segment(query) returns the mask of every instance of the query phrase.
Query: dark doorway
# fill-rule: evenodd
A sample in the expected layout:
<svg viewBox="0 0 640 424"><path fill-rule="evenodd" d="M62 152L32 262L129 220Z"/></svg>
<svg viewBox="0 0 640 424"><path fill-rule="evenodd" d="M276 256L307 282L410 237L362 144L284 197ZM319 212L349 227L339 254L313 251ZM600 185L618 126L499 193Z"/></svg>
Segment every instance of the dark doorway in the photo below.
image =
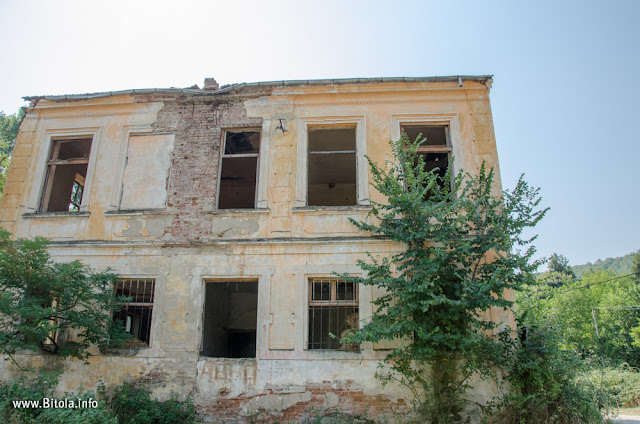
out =
<svg viewBox="0 0 640 424"><path fill-rule="evenodd" d="M234 358L256 358L256 338L257 318L258 282L207 282L205 286L205 295L202 355L211 357Z"/></svg>

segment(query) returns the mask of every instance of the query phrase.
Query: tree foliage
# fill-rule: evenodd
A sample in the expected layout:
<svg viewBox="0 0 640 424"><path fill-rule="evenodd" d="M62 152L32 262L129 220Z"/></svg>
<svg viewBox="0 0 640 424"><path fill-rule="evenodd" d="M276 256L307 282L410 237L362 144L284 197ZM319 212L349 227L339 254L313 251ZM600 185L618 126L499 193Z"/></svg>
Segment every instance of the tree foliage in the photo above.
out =
<svg viewBox="0 0 640 424"><path fill-rule="evenodd" d="M0 229L0 354L11 360L19 349L41 349L47 352L84 359L89 355L87 350L91 344L118 343L126 338L123 327L113 321L111 313L122 305L122 300L115 297L113 287L119 276L109 272L93 272L78 261L58 263L52 261L46 249L47 241L41 238L12 241L8 232Z"/></svg>
<svg viewBox="0 0 640 424"><path fill-rule="evenodd" d="M21 109L18 114L6 115L4 112L0 111L0 196L3 191L6 178L6 175L17 136L19 126L25 114L24 109Z"/></svg>
<svg viewBox="0 0 640 424"><path fill-rule="evenodd" d="M590 262L580 265L575 265L571 267L579 278L591 271L598 269L607 269L615 274L624 275L634 272L634 260L640 252L640 250L637 251L630 253L620 257L609 257L603 260L599 259L592 263Z"/></svg>
<svg viewBox="0 0 640 424"><path fill-rule="evenodd" d="M640 308L640 294L638 276L621 276L602 268L597 268L585 273L581 278L577 279L568 274L550 271L538 275L535 281L518 294L518 312L524 326L552 326L558 331L562 348L577 352L585 358L595 355L599 357L603 356L609 365L616 366L627 363L634 367L640 367L640 310L632 308ZM598 325L599 337L595 330L594 315ZM635 257L640 258L640 253Z"/></svg>
<svg viewBox="0 0 640 424"><path fill-rule="evenodd" d="M443 178L436 171L426 171L424 157L417 152L424 139L412 142L404 136L401 140L391 142L393 157L382 166L369 160L374 187L386 197L388 203L374 203L367 222L353 222L359 229L388 238L401 244L404 248L390 257L373 257L357 263L366 272L364 277L350 277L351 281L382 288L384 293L373 301L375 310L370 320L344 342L377 342L381 340L406 340L402 347L392 350L384 360L393 372L386 378L397 378L412 387L419 387L433 402L429 412L432 422L447 422L458 414L461 407L459 394L466 387L464 370L455 364L473 365L477 371L499 347L499 342L490 336L497 325L485 312L493 308L509 308L512 304L505 294L529 281L532 272L540 265L541 261L532 259L535 249L531 244L534 238L523 237L523 231L536 225L547 212L539 207L538 189L531 188L521 177L513 190L496 195L494 173L483 166L475 177L461 172L453 178L449 169ZM427 366L433 371L429 375L425 371Z"/></svg>

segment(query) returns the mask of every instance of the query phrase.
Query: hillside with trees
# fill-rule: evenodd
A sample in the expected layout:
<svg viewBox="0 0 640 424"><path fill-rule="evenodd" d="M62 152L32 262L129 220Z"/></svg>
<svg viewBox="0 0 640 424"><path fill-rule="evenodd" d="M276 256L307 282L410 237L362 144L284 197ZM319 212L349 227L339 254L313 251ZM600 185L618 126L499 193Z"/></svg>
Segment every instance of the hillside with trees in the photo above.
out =
<svg viewBox="0 0 640 424"><path fill-rule="evenodd" d="M633 258L640 253L640 249L635 252L632 252L624 256L612 258L610 257L603 260L599 259L593 263L589 262L581 265L576 265L571 267L577 276L581 277L587 273L587 272L599 269L610 271L614 274L619 275L625 275L632 272Z"/></svg>

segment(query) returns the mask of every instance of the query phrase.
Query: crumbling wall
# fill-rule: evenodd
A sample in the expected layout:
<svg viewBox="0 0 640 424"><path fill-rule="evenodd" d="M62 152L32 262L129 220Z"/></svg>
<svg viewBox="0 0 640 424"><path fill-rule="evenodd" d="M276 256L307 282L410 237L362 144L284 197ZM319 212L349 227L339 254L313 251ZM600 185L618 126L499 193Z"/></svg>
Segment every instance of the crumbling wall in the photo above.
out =
<svg viewBox="0 0 640 424"><path fill-rule="evenodd" d="M223 129L238 128L262 128L262 118L248 118L244 103L246 96L255 97L268 94L269 89L256 89L242 97L230 95L224 96L183 97L139 96L139 102L163 102L164 106L158 114L158 119L153 125L153 134L175 133L173 159L169 179L168 207L177 213L170 229L166 229L172 241L203 241L213 238L218 238L218 234L213 234L212 227L213 212L216 207L219 169Z"/></svg>

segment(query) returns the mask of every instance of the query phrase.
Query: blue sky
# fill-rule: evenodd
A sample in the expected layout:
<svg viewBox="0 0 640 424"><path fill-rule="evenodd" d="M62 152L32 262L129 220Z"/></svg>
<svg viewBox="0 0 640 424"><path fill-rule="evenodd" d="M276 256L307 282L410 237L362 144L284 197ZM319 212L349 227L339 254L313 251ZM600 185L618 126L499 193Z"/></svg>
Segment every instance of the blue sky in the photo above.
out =
<svg viewBox="0 0 640 424"><path fill-rule="evenodd" d="M640 141L638 136L640 84L640 1L484 1L321 1L170 1L28 1L0 0L0 37L4 40L0 81L0 110L13 114L22 104L22 95L81 93L132 88L201 86L205 77L215 77L219 83L289 79L477 74L495 74L491 99L504 187L513 187L521 172L532 185L541 187L545 205L552 208L537 230L539 254L563 253L574 265L640 249L640 165Z"/></svg>

